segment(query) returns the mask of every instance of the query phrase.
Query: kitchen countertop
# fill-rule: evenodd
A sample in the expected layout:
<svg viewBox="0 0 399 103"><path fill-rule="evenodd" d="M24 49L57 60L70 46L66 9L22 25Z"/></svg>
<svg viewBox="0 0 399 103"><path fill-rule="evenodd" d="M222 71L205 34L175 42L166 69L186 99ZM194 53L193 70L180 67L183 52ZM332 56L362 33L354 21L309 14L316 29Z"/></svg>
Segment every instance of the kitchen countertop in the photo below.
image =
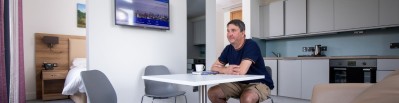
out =
<svg viewBox="0 0 399 103"><path fill-rule="evenodd" d="M390 56L386 55L388 56L332 56L316 57L264 57L265 60L295 60L312 59L399 59L399 56Z"/></svg>

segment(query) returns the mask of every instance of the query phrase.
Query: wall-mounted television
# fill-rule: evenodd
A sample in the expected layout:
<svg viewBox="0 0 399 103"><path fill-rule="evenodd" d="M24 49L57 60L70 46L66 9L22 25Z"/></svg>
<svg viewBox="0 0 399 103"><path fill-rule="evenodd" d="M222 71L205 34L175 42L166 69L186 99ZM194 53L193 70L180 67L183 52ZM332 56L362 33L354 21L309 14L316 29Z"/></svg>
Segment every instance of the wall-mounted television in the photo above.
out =
<svg viewBox="0 0 399 103"><path fill-rule="evenodd" d="M115 25L131 26L138 27L151 28L168 30L170 29L169 16L169 0L115 0Z"/></svg>

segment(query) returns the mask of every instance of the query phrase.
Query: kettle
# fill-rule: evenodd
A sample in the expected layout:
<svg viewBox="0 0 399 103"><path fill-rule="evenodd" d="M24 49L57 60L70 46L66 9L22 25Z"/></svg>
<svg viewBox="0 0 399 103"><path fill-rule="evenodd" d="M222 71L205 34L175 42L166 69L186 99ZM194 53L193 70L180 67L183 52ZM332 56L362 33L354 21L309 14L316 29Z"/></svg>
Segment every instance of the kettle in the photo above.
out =
<svg viewBox="0 0 399 103"><path fill-rule="evenodd" d="M314 56L321 56L321 45L315 45L313 53Z"/></svg>

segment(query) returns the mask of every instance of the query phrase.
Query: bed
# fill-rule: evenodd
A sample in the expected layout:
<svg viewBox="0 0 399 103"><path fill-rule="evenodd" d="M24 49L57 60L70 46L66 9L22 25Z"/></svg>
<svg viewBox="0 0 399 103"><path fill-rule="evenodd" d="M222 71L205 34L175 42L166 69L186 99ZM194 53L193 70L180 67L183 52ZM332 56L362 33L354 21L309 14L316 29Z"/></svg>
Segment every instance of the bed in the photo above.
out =
<svg viewBox="0 0 399 103"><path fill-rule="evenodd" d="M86 40L84 39L71 39L70 37L69 42L69 63L70 69L66 78L64 86L62 93L64 95L69 95L70 98L76 103L85 103L87 102L87 98L85 93L85 89L79 72L87 70L86 65L87 65L86 54Z"/></svg>

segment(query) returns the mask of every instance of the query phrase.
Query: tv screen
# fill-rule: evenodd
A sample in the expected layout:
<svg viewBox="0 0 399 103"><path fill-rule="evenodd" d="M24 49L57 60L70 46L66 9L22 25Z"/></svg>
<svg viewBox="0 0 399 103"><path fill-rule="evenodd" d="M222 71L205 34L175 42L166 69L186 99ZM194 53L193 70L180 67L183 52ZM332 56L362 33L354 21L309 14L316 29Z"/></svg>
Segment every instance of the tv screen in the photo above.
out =
<svg viewBox="0 0 399 103"><path fill-rule="evenodd" d="M132 26L137 27L152 28L169 30L170 29L169 20L169 0L115 0L115 24L117 25Z"/></svg>

